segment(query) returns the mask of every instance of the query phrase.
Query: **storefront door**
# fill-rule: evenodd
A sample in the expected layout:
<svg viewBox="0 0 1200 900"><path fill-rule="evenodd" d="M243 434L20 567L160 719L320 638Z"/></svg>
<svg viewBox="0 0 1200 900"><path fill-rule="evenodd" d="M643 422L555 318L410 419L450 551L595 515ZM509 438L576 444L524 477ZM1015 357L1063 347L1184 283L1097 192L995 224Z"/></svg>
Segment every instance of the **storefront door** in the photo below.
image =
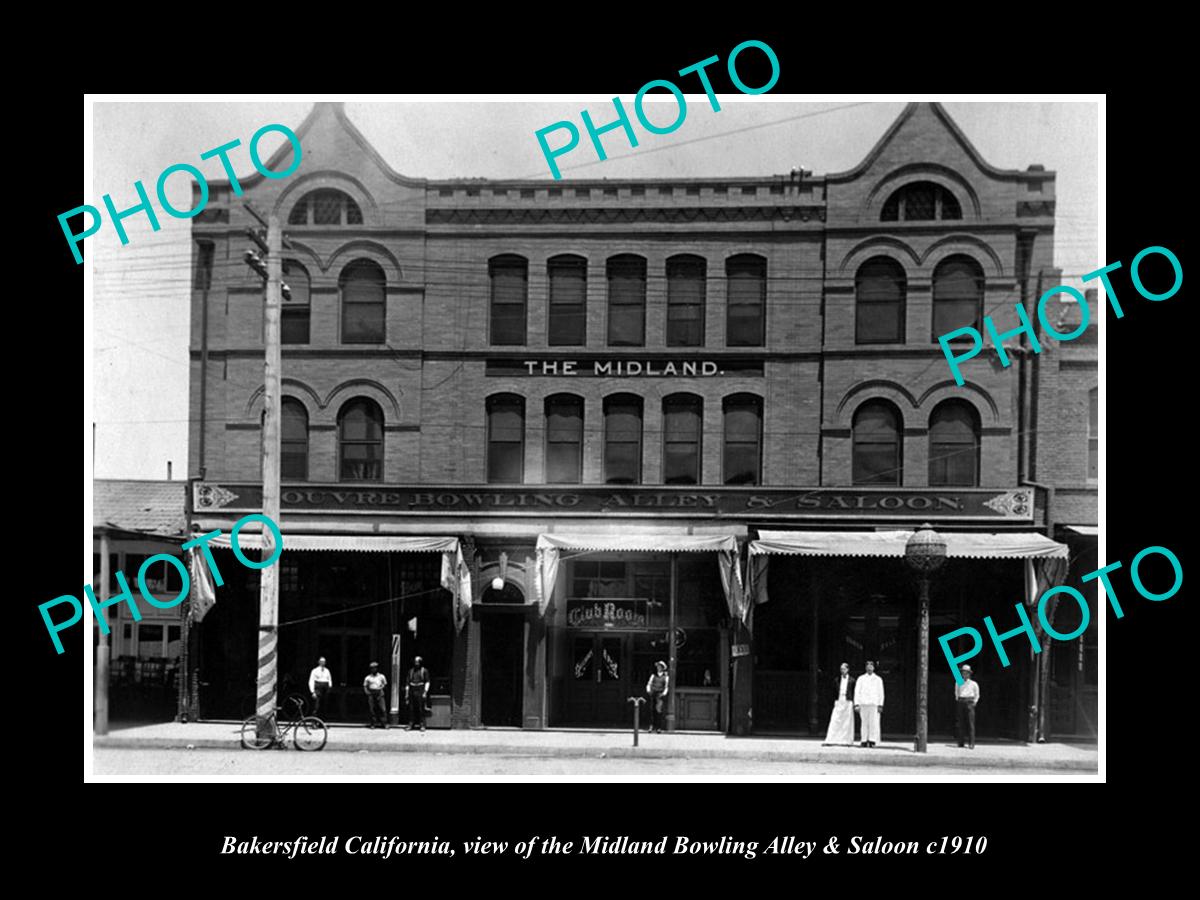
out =
<svg viewBox="0 0 1200 900"><path fill-rule="evenodd" d="M630 635L606 633L576 633L571 637L572 665L568 704L568 717L571 724L614 726L626 725L631 716L627 699L631 694L628 670L630 654Z"/></svg>
<svg viewBox="0 0 1200 900"><path fill-rule="evenodd" d="M334 722L357 721L366 722L369 716L362 687L363 680L369 672L369 664L372 660L372 632L368 629L323 629L318 632L319 653L325 657L334 682L333 690L327 696L321 715L323 719ZM390 659L373 659L380 664L380 670L389 680L388 702L390 703Z"/></svg>
<svg viewBox="0 0 1200 900"><path fill-rule="evenodd" d="M522 727L523 704L522 687L525 635L525 618L507 611L491 612L480 621L481 721L486 726Z"/></svg>

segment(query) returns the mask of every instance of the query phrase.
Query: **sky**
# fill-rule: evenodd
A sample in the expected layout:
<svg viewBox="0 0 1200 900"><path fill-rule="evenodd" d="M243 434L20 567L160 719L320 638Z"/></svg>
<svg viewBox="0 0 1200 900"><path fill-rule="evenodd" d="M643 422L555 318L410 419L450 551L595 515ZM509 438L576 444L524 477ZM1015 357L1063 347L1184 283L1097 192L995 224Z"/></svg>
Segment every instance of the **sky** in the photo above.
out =
<svg viewBox="0 0 1200 900"><path fill-rule="evenodd" d="M190 283L190 220L165 216L154 199L161 227L156 233L141 214L125 220L129 243L123 247L107 217L99 233L85 241L85 266L93 266L90 397L85 398L87 425L95 424L94 477L165 479L169 460L176 480L187 476L188 359ZM819 175L844 171L859 163L904 108L904 100L870 101L856 96L810 103L795 95L719 96L721 111L714 112L703 95L688 95L687 116L672 135L651 135L638 126L639 146L634 149L606 137L609 158L601 162L584 146L558 160L564 177L619 178L760 176L787 173L798 165ZM346 102L346 114L394 170L414 178L552 178L533 133L562 119L580 123L580 109L588 109L597 125L613 120L611 97L583 94L577 97L425 100ZM140 179L152 195L160 172L176 163L191 163L212 179L225 177L218 159L199 160L203 152L238 138L243 144L230 154L239 175L253 173L246 147L252 134L265 123L281 123L295 130L314 105L309 101L196 102L155 98L146 102L96 100L92 107L92 182L80 202L100 207L107 192L119 211L138 202L132 184ZM1005 169L1040 164L1057 173L1055 259L1066 283L1079 287L1078 275L1102 266L1097 240L1099 113L1096 102L945 102L945 108L988 163ZM191 207L191 179L178 173L167 181L167 197L179 210ZM650 120L666 124L674 116L674 100L658 111L647 103ZM259 147L264 160L284 138L270 133Z"/></svg>

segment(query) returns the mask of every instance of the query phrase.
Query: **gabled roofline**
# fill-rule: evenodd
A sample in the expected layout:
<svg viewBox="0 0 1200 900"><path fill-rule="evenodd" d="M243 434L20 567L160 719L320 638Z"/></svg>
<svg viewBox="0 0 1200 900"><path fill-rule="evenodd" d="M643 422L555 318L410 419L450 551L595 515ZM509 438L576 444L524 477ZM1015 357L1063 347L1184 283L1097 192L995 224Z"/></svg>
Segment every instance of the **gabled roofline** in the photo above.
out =
<svg viewBox="0 0 1200 900"><path fill-rule="evenodd" d="M987 175L998 180L1021 181L1043 181L1053 179L1056 173L1051 170L1039 169L1035 170L1001 169L987 162L939 102L930 102L929 106L976 165ZM826 175L824 180L835 183L853 180L863 175L874 163L902 125L916 113L921 104L911 101L858 165L846 171Z"/></svg>

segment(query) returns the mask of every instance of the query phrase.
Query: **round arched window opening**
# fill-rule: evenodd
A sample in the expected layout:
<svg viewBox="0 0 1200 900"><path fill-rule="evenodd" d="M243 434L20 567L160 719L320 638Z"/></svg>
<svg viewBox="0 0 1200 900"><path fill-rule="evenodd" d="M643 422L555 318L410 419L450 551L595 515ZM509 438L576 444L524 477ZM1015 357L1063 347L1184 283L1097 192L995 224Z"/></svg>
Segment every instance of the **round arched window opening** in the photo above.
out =
<svg viewBox="0 0 1200 900"><path fill-rule="evenodd" d="M516 604L520 605L525 603L524 593L516 586L506 581L502 590L497 591L489 584L482 594L481 602L485 604Z"/></svg>

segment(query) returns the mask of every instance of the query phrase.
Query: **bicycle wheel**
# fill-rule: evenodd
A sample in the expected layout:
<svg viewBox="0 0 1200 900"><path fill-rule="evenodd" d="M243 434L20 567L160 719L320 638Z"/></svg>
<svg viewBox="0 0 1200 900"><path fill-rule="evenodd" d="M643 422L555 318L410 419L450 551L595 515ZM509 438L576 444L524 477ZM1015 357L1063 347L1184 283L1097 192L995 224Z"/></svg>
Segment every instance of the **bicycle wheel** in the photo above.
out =
<svg viewBox="0 0 1200 900"><path fill-rule="evenodd" d="M271 723L271 736L267 738L260 738L257 731L257 717L252 715L243 721L241 728L241 744L244 749L266 750L275 742L274 723Z"/></svg>
<svg viewBox="0 0 1200 900"><path fill-rule="evenodd" d="M307 716L297 723L294 729L294 742L297 749L304 751L319 751L326 745L328 734L327 728L323 721L313 716Z"/></svg>

